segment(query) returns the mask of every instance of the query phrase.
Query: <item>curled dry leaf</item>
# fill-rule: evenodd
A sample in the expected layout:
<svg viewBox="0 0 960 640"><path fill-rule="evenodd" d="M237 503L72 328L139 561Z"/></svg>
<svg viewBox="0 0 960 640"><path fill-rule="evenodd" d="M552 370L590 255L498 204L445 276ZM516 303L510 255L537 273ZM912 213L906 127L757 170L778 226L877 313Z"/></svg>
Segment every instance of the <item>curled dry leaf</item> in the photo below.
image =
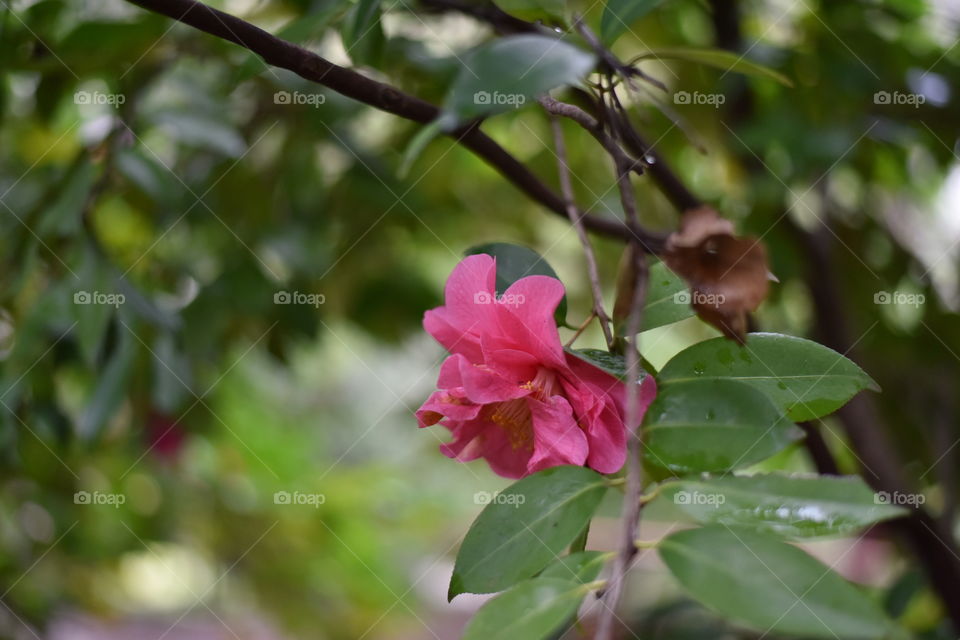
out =
<svg viewBox="0 0 960 640"><path fill-rule="evenodd" d="M700 318L721 330L726 336L742 343L745 338L748 314L757 308L767 294L770 276L765 248L756 237L735 237L732 223L707 206L684 212L679 230L669 237L663 258L668 267L687 281L691 288L691 305Z"/></svg>

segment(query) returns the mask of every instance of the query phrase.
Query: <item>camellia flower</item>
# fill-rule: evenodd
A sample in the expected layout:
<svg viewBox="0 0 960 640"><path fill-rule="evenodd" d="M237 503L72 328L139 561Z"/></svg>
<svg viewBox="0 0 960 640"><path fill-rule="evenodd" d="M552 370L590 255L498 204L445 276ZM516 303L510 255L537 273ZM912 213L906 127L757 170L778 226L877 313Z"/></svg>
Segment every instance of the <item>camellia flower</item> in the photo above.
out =
<svg viewBox="0 0 960 640"><path fill-rule="evenodd" d="M452 354L442 363L436 391L416 413L420 427L442 424L452 432L453 440L440 446L444 455L464 462L483 457L497 474L515 479L557 465L585 465L601 473L616 473L626 461L626 430L623 415L626 387L622 381L563 349L553 315L565 292L560 280L538 274L522 278L510 286L499 299L495 292L496 260L489 255L467 256L454 270L445 287L445 305L426 312L423 327ZM654 379L648 375L640 385L639 404L641 417L657 392Z"/></svg>

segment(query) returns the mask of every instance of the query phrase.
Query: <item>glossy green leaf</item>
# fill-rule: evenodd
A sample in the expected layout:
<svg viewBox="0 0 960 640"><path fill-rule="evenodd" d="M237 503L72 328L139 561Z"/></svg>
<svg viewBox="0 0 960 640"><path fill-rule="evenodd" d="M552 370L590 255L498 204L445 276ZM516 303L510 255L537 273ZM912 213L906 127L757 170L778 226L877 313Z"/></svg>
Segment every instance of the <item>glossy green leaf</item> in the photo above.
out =
<svg viewBox="0 0 960 640"><path fill-rule="evenodd" d="M487 602L475 615L468 624L462 636L462 640L538 640L550 637L575 614L586 592L582 585L555 578L539 578L523 582Z"/></svg>
<svg viewBox="0 0 960 640"><path fill-rule="evenodd" d="M602 42L607 45L613 44L619 36L628 30L633 23L642 18L662 3L664 0L608 0L604 8L601 18L600 34Z"/></svg>
<svg viewBox="0 0 960 640"><path fill-rule="evenodd" d="M615 555L611 552L589 551L580 551L560 558L548 566L539 574L538 578L552 578L586 584L596 580L608 559Z"/></svg>
<svg viewBox="0 0 960 640"><path fill-rule="evenodd" d="M726 72L734 72L756 77L764 77L773 79L789 87L793 86L792 81L781 73L762 65L750 61L741 55L733 52L718 49L688 48L678 47L676 48L658 49L642 56L641 58L660 59L676 59L705 65L720 69Z"/></svg>
<svg viewBox="0 0 960 640"><path fill-rule="evenodd" d="M875 382L855 364L840 354L813 341L772 333L757 333L748 335L746 347L740 347L726 339L718 338L699 343L679 353L664 366L658 380L667 385L689 380L734 379L750 384L765 393L795 421L811 420L831 413L842 406L858 392L864 389L880 390Z"/></svg>
<svg viewBox="0 0 960 640"><path fill-rule="evenodd" d="M694 312L689 301L688 285L661 262L657 262L650 267L648 287L643 317L643 329L647 330L674 323L692 316Z"/></svg>
<svg viewBox="0 0 960 640"><path fill-rule="evenodd" d="M378 66L383 54L385 43L385 38L381 21L381 0L358 0L347 16L341 31L341 35L344 47L353 62L358 65Z"/></svg>
<svg viewBox="0 0 960 640"><path fill-rule="evenodd" d="M684 479L663 484L659 499L668 501L698 522L742 526L791 538L804 538L848 534L880 521L905 515L905 509L883 503L861 477L795 476L758 474L751 476L728 476Z"/></svg>
<svg viewBox="0 0 960 640"><path fill-rule="evenodd" d="M862 591L801 550L767 535L715 525L703 528L683 531L668 536L658 547L661 558L686 591L702 603L724 615L743 622L761 631L815 638L854 639L897 637L897 630L878 605Z"/></svg>
<svg viewBox="0 0 960 640"><path fill-rule="evenodd" d="M533 250L523 246L507 243L489 243L468 248L465 255L487 254L493 256L496 260L496 292L498 296L502 295L513 283L522 278L533 275L543 275L559 279L554 270L542 256ZM567 306L566 295L561 300L556 310L555 315L558 324L565 324Z"/></svg>
<svg viewBox="0 0 960 640"><path fill-rule="evenodd" d="M578 536L592 516L604 494L606 486L602 476L584 467L562 466L545 470L524 478L498 494L498 499L487 505L472 525L465 537L458 554L448 593L450 599L461 593L489 593L499 591L534 575L560 554Z"/></svg>
<svg viewBox="0 0 960 640"><path fill-rule="evenodd" d="M466 120L519 108L532 103L536 97L556 87L577 83L595 66L595 56L561 40L541 35L524 34L500 38L478 48L466 58L447 95L441 120L448 131Z"/></svg>
<svg viewBox="0 0 960 640"><path fill-rule="evenodd" d="M584 349L578 349L566 348L565 351L570 354L582 359L621 380L626 380L627 374L627 368L624 356L599 349L586 348ZM641 369L637 380L643 380L648 373Z"/></svg>
<svg viewBox="0 0 960 640"><path fill-rule="evenodd" d="M662 385L644 420L644 454L647 462L679 474L730 470L745 467L772 456L800 437L803 433L784 417L764 394L749 385L737 381L717 379L713 380L693 380Z"/></svg>

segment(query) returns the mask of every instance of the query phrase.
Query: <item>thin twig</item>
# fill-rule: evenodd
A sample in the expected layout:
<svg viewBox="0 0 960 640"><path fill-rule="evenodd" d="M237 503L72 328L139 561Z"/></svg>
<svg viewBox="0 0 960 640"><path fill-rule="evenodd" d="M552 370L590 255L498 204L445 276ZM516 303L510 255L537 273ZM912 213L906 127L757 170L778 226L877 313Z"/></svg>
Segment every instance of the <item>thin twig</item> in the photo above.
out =
<svg viewBox="0 0 960 640"><path fill-rule="evenodd" d="M559 179L563 196L567 204L567 214L578 236L584 252L593 299L593 310L600 323L608 349L612 348L614 344L614 338L610 328L610 321L603 305L602 288L595 256L592 245L580 218L582 214L578 210L575 204L566 150L561 124L556 116L551 116L551 122L558 164Z"/></svg>
<svg viewBox="0 0 960 640"><path fill-rule="evenodd" d="M643 472L640 457L643 436L640 426L640 385L635 382L627 385L625 416L628 440L626 484L622 514L620 544L612 566L607 588L601 598L602 607L595 640L613 640L617 606L621 599L624 581L637 550L635 542L638 536L640 514L643 507ZM648 282L646 255L638 243L632 242L628 245L635 273L635 281L627 327L625 356L628 381L637 381L640 375L639 354L635 339L642 325L642 317Z"/></svg>
<svg viewBox="0 0 960 640"><path fill-rule="evenodd" d="M570 347L583 332L593 319L597 317L595 311L591 311L591 312L585 320L576 330L574 334L564 345L564 347Z"/></svg>
<svg viewBox="0 0 960 640"><path fill-rule="evenodd" d="M612 157L617 165L628 167L639 174L643 172L642 164L631 158L625 153L618 143L605 132L602 125L598 120L576 105L565 103L548 96L542 96L537 100L547 112L553 115L560 116L573 120L594 137Z"/></svg>
<svg viewBox="0 0 960 640"><path fill-rule="evenodd" d="M643 473L640 457L643 436L640 425L641 416L639 399L640 358L636 338L641 328L648 281L648 271L646 253L638 241L631 241L627 248L633 286L626 326L626 352L627 388L625 414L627 433L627 477L622 515L620 545L612 567L607 588L601 599L602 607L595 640L613 640L615 613L621 598L624 580L637 551L635 543L638 533L643 491ZM617 163L617 180L625 216L629 226L638 223L635 195L630 180L630 167Z"/></svg>

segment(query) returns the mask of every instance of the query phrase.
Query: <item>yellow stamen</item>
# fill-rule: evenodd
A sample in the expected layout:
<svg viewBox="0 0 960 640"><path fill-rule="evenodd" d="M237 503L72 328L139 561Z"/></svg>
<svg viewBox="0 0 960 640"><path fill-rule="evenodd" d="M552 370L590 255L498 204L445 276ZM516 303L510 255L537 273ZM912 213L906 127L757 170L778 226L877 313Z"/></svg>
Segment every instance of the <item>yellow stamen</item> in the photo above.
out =
<svg viewBox="0 0 960 640"><path fill-rule="evenodd" d="M526 397L492 404L489 409L489 419L501 427L506 431L512 447L516 450L523 448L533 451L533 433L532 416ZM556 374L548 369L540 368L533 379L521 384L520 387L532 391L535 397L543 401L555 394L557 385Z"/></svg>

